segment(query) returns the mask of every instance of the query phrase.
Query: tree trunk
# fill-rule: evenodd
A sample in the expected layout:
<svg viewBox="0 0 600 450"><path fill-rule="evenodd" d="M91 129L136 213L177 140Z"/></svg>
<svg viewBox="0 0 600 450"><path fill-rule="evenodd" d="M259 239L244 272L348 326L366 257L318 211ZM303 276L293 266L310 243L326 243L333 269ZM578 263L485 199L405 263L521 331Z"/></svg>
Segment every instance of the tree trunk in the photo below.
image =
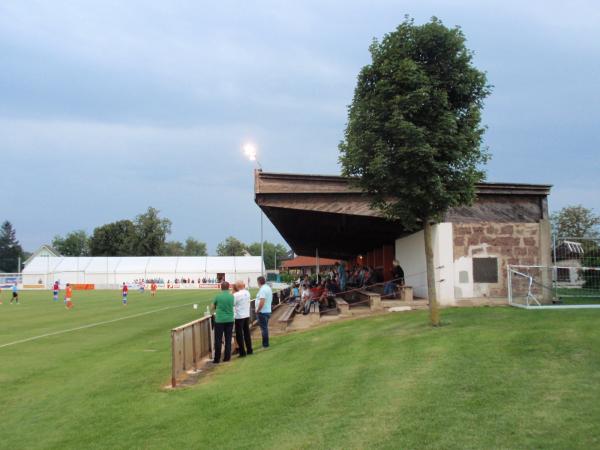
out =
<svg viewBox="0 0 600 450"><path fill-rule="evenodd" d="M424 237L426 261L428 294L429 303L430 321L432 326L440 326L440 319L437 300L437 294L435 280L435 272L433 250L432 240L433 236L432 226L429 219L424 219Z"/></svg>

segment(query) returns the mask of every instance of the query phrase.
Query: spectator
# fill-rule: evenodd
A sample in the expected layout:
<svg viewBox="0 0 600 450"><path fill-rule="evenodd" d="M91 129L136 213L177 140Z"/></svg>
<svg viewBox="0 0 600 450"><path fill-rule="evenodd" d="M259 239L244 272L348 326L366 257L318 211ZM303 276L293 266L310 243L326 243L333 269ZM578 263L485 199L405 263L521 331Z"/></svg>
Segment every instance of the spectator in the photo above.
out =
<svg viewBox="0 0 600 450"><path fill-rule="evenodd" d="M346 273L345 265L343 261L340 262L336 264L338 264L337 268L338 270L338 279L340 291L345 291L346 287L347 280Z"/></svg>
<svg viewBox="0 0 600 450"><path fill-rule="evenodd" d="M300 295L299 284L297 283L295 283L291 291L291 299L296 302L300 300Z"/></svg>
<svg viewBox="0 0 600 450"><path fill-rule="evenodd" d="M237 281L234 285L234 306L235 328L236 340L238 347L239 357L244 357L253 353L251 335L249 326L250 324L250 295L249 291L245 289L245 285L243 281Z"/></svg>
<svg viewBox="0 0 600 450"><path fill-rule="evenodd" d="M263 348L269 348L269 336L268 323L271 316L271 307L273 294L271 288L267 285L264 277L261 276L257 278L259 289L256 300L256 313L262 336L262 344Z"/></svg>
<svg viewBox="0 0 600 450"><path fill-rule="evenodd" d="M225 350L223 360L225 362L229 361L231 356L231 346L234 321L234 297L229 291L229 283L223 282L221 285L221 292L215 298L213 302L213 308L215 312L215 346L213 363L217 364L220 363L223 334L225 337Z"/></svg>
<svg viewBox="0 0 600 450"><path fill-rule="evenodd" d="M393 267L391 271L392 280L385 283L384 290L384 296L392 297L396 297L398 283L400 286L404 285L404 272L400 265L395 259L393 262Z"/></svg>

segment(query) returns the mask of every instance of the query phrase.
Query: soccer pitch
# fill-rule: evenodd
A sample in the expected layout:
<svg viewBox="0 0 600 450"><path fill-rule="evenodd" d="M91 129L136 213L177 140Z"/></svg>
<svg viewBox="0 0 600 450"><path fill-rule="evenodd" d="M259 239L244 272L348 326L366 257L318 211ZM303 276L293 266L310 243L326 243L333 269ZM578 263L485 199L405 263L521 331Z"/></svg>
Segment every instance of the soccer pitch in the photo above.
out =
<svg viewBox="0 0 600 450"><path fill-rule="evenodd" d="M255 355L220 365L194 386L175 390L164 389L170 378L170 329L200 316L216 292L185 291L160 293L156 298L131 292L128 307L122 307L119 291L74 292L75 309L68 311L47 292L22 293L22 305L8 305L5 291L0 309L0 346L42 335L52 335L0 348L0 449L41 448L79 449L90 448L271 448L275 449L366 448L596 448L600 442L600 351L600 310L526 311L513 308L457 308L442 310L444 326L436 329L429 326L426 311L384 315L340 322L304 332L275 337L269 351L258 350ZM196 311L190 303L200 304Z"/></svg>

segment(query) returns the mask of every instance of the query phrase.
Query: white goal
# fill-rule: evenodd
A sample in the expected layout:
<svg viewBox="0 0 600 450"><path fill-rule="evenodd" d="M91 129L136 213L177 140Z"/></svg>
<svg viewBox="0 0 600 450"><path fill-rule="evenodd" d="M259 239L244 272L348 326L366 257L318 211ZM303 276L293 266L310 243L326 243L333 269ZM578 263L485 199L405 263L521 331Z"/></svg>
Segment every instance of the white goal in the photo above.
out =
<svg viewBox="0 0 600 450"><path fill-rule="evenodd" d="M600 308L600 267L568 266L536 266L512 265L508 268L508 299L510 305L528 309L566 309L589 308Z"/></svg>

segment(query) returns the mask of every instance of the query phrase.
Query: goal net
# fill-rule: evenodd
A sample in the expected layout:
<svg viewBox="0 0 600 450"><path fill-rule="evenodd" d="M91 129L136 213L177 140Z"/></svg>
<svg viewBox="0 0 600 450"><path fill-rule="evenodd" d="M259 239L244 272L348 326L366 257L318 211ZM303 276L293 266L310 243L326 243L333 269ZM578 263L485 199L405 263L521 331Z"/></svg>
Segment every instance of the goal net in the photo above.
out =
<svg viewBox="0 0 600 450"><path fill-rule="evenodd" d="M509 302L512 306L534 309L563 308L600 308L600 267L578 266L521 266L508 266Z"/></svg>

